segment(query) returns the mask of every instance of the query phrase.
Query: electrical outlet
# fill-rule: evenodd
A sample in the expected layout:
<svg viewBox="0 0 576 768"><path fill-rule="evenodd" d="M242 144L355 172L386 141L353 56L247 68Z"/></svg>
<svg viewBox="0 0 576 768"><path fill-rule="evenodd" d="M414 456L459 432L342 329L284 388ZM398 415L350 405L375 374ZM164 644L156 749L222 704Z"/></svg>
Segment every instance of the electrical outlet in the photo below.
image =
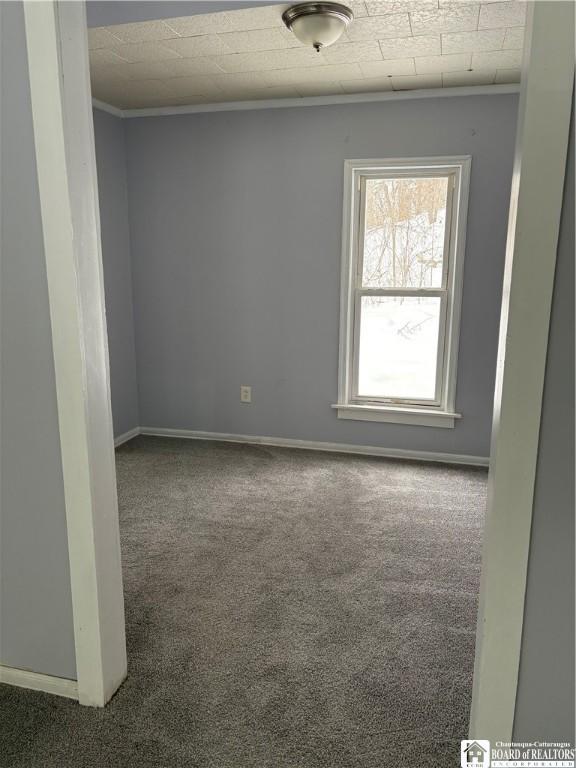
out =
<svg viewBox="0 0 576 768"><path fill-rule="evenodd" d="M251 386L241 385L240 390L240 401L244 403L252 403L252 390Z"/></svg>

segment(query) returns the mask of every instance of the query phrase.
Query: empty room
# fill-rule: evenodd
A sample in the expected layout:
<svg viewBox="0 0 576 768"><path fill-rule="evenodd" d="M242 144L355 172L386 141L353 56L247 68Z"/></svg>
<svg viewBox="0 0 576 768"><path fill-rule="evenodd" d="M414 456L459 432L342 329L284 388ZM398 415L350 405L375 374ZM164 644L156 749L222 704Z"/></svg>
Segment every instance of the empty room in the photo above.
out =
<svg viewBox="0 0 576 768"><path fill-rule="evenodd" d="M0 768L397 768L540 765L574 766L574 9L570 1L355 0L342 3L207 2L0 2L2 131L0 614Z"/></svg>

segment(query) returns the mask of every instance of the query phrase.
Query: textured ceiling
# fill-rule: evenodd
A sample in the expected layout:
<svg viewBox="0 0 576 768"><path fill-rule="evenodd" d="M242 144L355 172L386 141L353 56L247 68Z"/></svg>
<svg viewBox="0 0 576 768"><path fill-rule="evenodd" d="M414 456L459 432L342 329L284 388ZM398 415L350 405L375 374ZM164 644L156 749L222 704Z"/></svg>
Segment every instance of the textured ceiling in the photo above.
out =
<svg viewBox="0 0 576 768"><path fill-rule="evenodd" d="M356 17L338 43L318 53L302 44L284 27L281 16L287 4L89 29L89 42L93 97L123 109L295 97L519 82L526 4L515 0L475 3L440 0L367 0L348 3Z"/></svg>

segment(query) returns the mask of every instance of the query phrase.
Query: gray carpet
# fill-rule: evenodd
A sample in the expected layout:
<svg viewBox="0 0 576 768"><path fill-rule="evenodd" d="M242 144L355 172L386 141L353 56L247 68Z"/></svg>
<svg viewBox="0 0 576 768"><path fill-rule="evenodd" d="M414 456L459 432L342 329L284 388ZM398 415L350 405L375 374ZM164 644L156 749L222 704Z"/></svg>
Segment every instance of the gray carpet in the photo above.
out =
<svg viewBox="0 0 576 768"><path fill-rule="evenodd" d="M0 685L0 765L4 768L414 768L458 766L459 740L467 735L486 475L484 470L232 444L139 437L117 452L130 676L106 710L89 710L71 701Z"/></svg>

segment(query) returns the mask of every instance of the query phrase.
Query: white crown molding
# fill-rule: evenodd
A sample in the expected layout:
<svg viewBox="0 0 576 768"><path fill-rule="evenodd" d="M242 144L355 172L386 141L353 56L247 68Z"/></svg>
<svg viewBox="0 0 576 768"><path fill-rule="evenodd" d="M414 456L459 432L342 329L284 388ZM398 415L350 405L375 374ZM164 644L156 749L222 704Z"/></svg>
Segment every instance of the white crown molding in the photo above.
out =
<svg viewBox="0 0 576 768"><path fill-rule="evenodd" d="M122 110L114 106L107 103L94 98L92 98L92 106L100 110L108 113L120 118L124 116Z"/></svg>
<svg viewBox="0 0 576 768"><path fill-rule="evenodd" d="M73 699L78 699L78 688L77 681L33 672L6 666L0 664L0 683L47 693Z"/></svg>
<svg viewBox="0 0 576 768"><path fill-rule="evenodd" d="M489 461L488 457L387 448L375 446L371 446L312 441L296 439L222 433L192 430L149 427L140 427L139 434L152 436L239 443L339 453L352 454L390 458L478 466L488 466Z"/></svg>
<svg viewBox="0 0 576 768"><path fill-rule="evenodd" d="M519 84L504 84L500 85L474 86L369 93L277 99L215 103L122 110L93 98L93 106L116 116L124 118L169 116L214 112L256 110L280 108L306 107L375 102L402 101L416 99L502 95L519 93L520 88Z"/></svg>

